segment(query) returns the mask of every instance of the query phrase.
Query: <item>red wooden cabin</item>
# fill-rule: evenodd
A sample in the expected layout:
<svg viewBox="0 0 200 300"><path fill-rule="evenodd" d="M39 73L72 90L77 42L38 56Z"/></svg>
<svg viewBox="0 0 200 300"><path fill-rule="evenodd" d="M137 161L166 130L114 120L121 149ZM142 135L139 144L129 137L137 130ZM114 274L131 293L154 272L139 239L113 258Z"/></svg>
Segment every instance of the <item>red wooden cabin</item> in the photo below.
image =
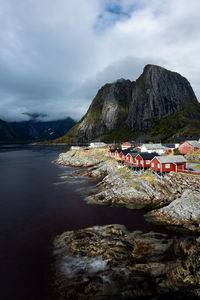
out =
<svg viewBox="0 0 200 300"><path fill-rule="evenodd" d="M186 154L196 151L200 149L200 143L196 141L186 141L180 145L179 148L179 152L182 154Z"/></svg>
<svg viewBox="0 0 200 300"><path fill-rule="evenodd" d="M173 171L177 172L179 170L184 170L186 167L186 159L181 155L177 155L173 156L157 156L152 159L151 164L151 169L155 171L163 173L164 172L168 172Z"/></svg>
<svg viewBox="0 0 200 300"><path fill-rule="evenodd" d="M127 153L127 155L125 157L125 161L129 162L130 163L135 165L136 163L136 159L135 159L138 154L138 152L131 152Z"/></svg>
<svg viewBox="0 0 200 300"><path fill-rule="evenodd" d="M140 154L139 152L137 156L136 157L136 163L138 167L146 168L150 168L151 164L151 160L155 157L160 155L159 154L155 152L154 153L142 152Z"/></svg>

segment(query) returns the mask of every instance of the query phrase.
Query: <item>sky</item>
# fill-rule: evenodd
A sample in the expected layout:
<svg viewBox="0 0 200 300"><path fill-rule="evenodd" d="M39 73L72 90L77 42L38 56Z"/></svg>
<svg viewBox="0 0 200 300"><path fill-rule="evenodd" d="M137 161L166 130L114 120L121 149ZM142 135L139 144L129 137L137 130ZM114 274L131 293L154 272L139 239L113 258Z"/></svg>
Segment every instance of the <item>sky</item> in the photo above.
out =
<svg viewBox="0 0 200 300"><path fill-rule="evenodd" d="M136 80L142 72L145 64L156 64L181 74L189 80L198 99L200 99L200 0L194 0L57 0L0 0L0 119L8 121L15 121L28 120L31 114L41 114L40 120L53 120L60 119L70 116L77 121L83 116L100 87L106 83L115 81L120 78Z"/></svg>

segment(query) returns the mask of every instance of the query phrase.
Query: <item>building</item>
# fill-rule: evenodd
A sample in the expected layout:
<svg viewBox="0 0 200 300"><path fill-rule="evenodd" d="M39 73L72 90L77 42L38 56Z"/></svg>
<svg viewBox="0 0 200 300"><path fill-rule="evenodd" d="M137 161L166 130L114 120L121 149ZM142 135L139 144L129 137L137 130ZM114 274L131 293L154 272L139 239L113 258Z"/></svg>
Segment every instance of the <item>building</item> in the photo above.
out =
<svg viewBox="0 0 200 300"><path fill-rule="evenodd" d="M78 146L72 146L71 145L70 150L79 150L83 148L84 147Z"/></svg>
<svg viewBox="0 0 200 300"><path fill-rule="evenodd" d="M179 148L179 152L182 154L187 154L192 152L197 151L200 149L200 142L196 141L185 141L184 143L180 144Z"/></svg>
<svg viewBox="0 0 200 300"><path fill-rule="evenodd" d="M120 152L123 150L119 149L115 149L111 150L113 149L109 150L112 151L112 156L116 158L119 158L120 156Z"/></svg>
<svg viewBox="0 0 200 300"><path fill-rule="evenodd" d="M150 168L151 164L151 160L155 157L160 155L159 154L155 152L151 153L146 152L142 152L138 154L135 158L137 166L143 168Z"/></svg>
<svg viewBox="0 0 200 300"><path fill-rule="evenodd" d="M154 157L151 161L151 169L155 171L163 173L164 172L168 172L173 171L177 172L178 171L183 170L186 168L186 164L187 160L181 155L175 155L173 156L158 156Z"/></svg>
<svg viewBox="0 0 200 300"><path fill-rule="evenodd" d="M125 160L126 159L126 155L129 153L132 153L133 152L132 148L128 148L130 149L121 150L120 157Z"/></svg>
<svg viewBox="0 0 200 300"><path fill-rule="evenodd" d="M89 146L91 148L105 147L107 145L105 143L101 142L91 142Z"/></svg>
<svg viewBox="0 0 200 300"><path fill-rule="evenodd" d="M136 164L136 157L138 154L138 152L128 152L125 157L125 161L128 162L132 164Z"/></svg>
<svg viewBox="0 0 200 300"><path fill-rule="evenodd" d="M131 143L127 142L126 142L122 144L121 147L122 150L127 150L125 149L131 148Z"/></svg>
<svg viewBox="0 0 200 300"><path fill-rule="evenodd" d="M108 156L114 156L115 152L115 149L111 149L111 147L108 151Z"/></svg>
<svg viewBox="0 0 200 300"><path fill-rule="evenodd" d="M146 152L151 153L156 152L160 155L166 153L168 150L169 149L161 144L143 144L141 147L141 152Z"/></svg>
<svg viewBox="0 0 200 300"><path fill-rule="evenodd" d="M172 153L174 150L175 149L179 148L179 144L177 143L175 144L164 144L162 145L166 147L169 149L165 152L168 153Z"/></svg>

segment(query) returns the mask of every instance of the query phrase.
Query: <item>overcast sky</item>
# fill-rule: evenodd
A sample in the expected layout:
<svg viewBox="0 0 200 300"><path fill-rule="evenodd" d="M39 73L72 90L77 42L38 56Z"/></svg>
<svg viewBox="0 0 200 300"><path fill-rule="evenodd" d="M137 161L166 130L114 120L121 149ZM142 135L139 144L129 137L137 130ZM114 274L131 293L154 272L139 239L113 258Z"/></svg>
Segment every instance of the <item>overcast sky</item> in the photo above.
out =
<svg viewBox="0 0 200 300"><path fill-rule="evenodd" d="M82 117L100 87L107 82L112 82L120 78L135 80L142 72L145 65L149 63L157 64L180 73L189 80L199 100L200 97L200 0L194 0L57 0L0 0L0 119L9 120L25 120L29 118L28 113L41 113L45 119L57 119L70 116L77 120Z"/></svg>

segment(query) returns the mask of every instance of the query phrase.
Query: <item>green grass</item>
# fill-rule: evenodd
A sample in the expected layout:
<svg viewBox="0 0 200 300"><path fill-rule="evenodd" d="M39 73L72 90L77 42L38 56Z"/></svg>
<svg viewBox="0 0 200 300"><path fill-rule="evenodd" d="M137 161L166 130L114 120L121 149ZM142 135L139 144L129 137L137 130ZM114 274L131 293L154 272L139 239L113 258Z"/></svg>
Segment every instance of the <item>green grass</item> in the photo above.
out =
<svg viewBox="0 0 200 300"><path fill-rule="evenodd" d="M199 161L193 160L187 160L187 162L192 163L200 164L200 158Z"/></svg>

